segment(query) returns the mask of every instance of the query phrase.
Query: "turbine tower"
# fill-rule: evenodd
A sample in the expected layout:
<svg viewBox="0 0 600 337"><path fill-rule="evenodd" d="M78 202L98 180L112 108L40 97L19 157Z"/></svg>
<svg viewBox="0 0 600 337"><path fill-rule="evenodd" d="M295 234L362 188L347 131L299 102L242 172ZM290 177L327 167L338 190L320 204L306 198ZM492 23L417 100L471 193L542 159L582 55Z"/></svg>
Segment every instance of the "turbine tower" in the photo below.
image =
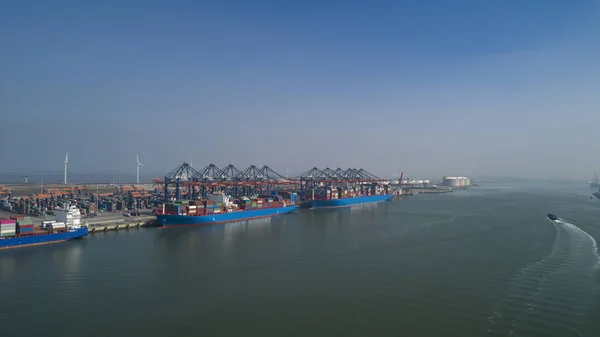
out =
<svg viewBox="0 0 600 337"><path fill-rule="evenodd" d="M139 183L139 177L140 167L142 166L146 166L139 161L139 157L136 153L137 166L137 168L136 183L140 184Z"/></svg>
<svg viewBox="0 0 600 337"><path fill-rule="evenodd" d="M68 151L67 149L66 154L65 161L63 162L64 164L64 183L66 186L67 182L67 175L68 159Z"/></svg>

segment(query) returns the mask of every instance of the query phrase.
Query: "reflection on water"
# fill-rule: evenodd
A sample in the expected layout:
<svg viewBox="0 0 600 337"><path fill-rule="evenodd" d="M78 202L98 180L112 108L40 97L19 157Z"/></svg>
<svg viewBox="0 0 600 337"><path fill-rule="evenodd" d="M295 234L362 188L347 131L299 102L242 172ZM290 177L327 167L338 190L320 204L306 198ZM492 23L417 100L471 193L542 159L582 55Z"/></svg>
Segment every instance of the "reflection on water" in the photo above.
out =
<svg viewBox="0 0 600 337"><path fill-rule="evenodd" d="M33 268L39 268L40 255L50 259L45 263L48 263L62 272L69 273L65 277L79 272L81 265L81 254L87 242L85 238L66 242L60 242L51 244L18 248L0 251L0 280L5 280L10 277L15 277L29 271Z"/></svg>
<svg viewBox="0 0 600 337"><path fill-rule="evenodd" d="M260 218L258 219L253 219L245 221L241 221L230 223L224 225L224 232L222 244L224 252L225 251L231 250L235 244L237 239L243 235L260 236L264 237L269 236L269 231L274 218Z"/></svg>
<svg viewBox="0 0 600 337"><path fill-rule="evenodd" d="M57 249L52 250L51 255L52 262L55 267L60 267L62 272L64 273L65 279L68 279L80 272L83 246L79 244L73 244L68 246L68 248L59 250Z"/></svg>
<svg viewBox="0 0 600 337"><path fill-rule="evenodd" d="M222 224L199 226L168 227L156 229L156 246L166 250L168 255L177 256L182 256L207 249L213 249L217 241L219 242L223 251L230 251L242 240L252 240L257 241L271 239L278 236L282 229L288 222L287 218L289 215L275 217L254 219Z"/></svg>
<svg viewBox="0 0 600 337"><path fill-rule="evenodd" d="M0 256L0 282L5 281L10 277L14 275L17 270L17 267L26 263L24 256L19 262L14 255L10 255L8 253L4 256ZM7 252L0 252L1 255Z"/></svg>

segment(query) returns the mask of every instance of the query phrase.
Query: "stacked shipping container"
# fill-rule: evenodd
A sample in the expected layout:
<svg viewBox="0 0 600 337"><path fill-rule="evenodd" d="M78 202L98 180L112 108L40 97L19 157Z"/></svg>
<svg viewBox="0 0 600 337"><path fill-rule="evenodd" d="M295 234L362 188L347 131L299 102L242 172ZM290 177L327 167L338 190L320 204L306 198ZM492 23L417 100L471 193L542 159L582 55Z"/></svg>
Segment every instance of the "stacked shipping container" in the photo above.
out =
<svg viewBox="0 0 600 337"><path fill-rule="evenodd" d="M62 231L66 229L66 224L63 222L53 222L48 225L48 228L54 232L58 231Z"/></svg>
<svg viewBox="0 0 600 337"><path fill-rule="evenodd" d="M33 233L34 229L34 225L29 216L24 216L23 217L19 217L19 219L17 219L17 225L18 233L21 235L25 235Z"/></svg>
<svg viewBox="0 0 600 337"><path fill-rule="evenodd" d="M9 219L0 219L0 237L5 237L24 236L45 234L63 232L68 228L64 222L48 221L43 221L43 227L41 228L35 225L29 216L14 216Z"/></svg>
<svg viewBox="0 0 600 337"><path fill-rule="evenodd" d="M0 237L8 237L15 236L16 234L16 221L13 219L0 219Z"/></svg>

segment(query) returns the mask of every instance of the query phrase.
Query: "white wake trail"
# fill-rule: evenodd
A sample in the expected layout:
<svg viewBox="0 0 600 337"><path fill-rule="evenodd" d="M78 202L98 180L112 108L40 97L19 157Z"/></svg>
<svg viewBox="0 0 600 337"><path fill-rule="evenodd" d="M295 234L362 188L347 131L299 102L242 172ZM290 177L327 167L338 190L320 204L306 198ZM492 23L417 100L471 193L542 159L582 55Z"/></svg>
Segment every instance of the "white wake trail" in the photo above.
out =
<svg viewBox="0 0 600 337"><path fill-rule="evenodd" d="M488 319L487 332L492 335L515 336L536 333L555 333L562 332L566 335L578 334L580 325L591 300L598 291L593 275L600 268L600 256L595 238L577 226L561 218L560 220L550 221L557 231L551 252L543 258L524 267L511 278L508 292L492 309L493 313Z"/></svg>

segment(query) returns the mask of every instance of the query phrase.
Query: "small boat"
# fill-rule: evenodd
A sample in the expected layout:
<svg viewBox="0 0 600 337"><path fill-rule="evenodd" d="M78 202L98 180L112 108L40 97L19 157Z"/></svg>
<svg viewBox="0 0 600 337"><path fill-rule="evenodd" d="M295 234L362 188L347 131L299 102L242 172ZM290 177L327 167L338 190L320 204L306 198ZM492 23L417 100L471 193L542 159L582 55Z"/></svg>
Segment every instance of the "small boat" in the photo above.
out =
<svg viewBox="0 0 600 337"><path fill-rule="evenodd" d="M551 213L549 213L548 215L547 213L547 218L553 221L560 219L555 215Z"/></svg>

